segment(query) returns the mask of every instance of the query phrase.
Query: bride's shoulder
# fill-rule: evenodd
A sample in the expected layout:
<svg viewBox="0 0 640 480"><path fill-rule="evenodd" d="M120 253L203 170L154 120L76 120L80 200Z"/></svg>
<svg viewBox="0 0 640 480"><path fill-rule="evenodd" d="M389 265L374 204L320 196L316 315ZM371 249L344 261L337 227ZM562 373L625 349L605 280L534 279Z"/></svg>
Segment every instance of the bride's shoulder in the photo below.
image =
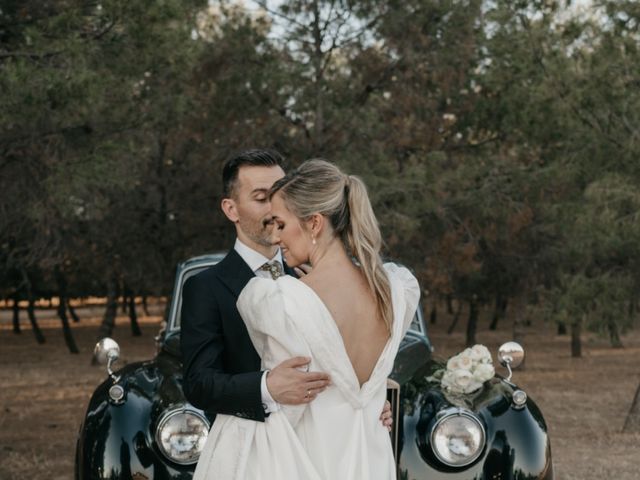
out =
<svg viewBox="0 0 640 480"><path fill-rule="evenodd" d="M392 263L385 263L384 268L387 273L391 287L392 295L399 304L405 307L399 311L403 312L401 317L402 321L397 322L398 329L401 329L403 337L409 327L419 303L420 295L420 288L416 278L406 267Z"/></svg>
<svg viewBox="0 0 640 480"><path fill-rule="evenodd" d="M249 281L240 294L239 301L265 302L271 302L278 301L285 294L288 289L288 278L284 276L274 280L269 278L255 277Z"/></svg>
<svg viewBox="0 0 640 480"><path fill-rule="evenodd" d="M295 319L297 310L289 299L291 298L289 281L283 277L276 279L254 277L249 281L239 295L236 305L238 310L252 337L257 332L266 333L273 336L286 335L286 331L291 328L292 323Z"/></svg>
<svg viewBox="0 0 640 480"><path fill-rule="evenodd" d="M261 296L268 295L278 292L278 282L273 280L269 278L257 277L253 277L246 285L242 290L241 295L250 295L254 296L257 295Z"/></svg>
<svg viewBox="0 0 640 480"><path fill-rule="evenodd" d="M395 281L406 287L417 287L417 278L413 275L409 269L401 265L391 262L386 262L383 266L390 280L391 281Z"/></svg>

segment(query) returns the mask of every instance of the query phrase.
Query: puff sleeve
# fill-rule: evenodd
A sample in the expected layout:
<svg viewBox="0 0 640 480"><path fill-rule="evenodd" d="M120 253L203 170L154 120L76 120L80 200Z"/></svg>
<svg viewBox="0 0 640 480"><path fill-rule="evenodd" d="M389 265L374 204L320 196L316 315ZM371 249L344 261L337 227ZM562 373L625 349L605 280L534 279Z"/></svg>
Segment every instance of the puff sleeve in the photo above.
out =
<svg viewBox="0 0 640 480"><path fill-rule="evenodd" d="M385 263L384 267L392 284L392 290L397 290L397 296L394 294L394 310L400 308L404 307L404 311L394 317L402 322L401 329L402 327L401 335L403 336L407 332L416 313L418 307L420 296L420 288L417 280L413 274L405 267L392 263Z"/></svg>
<svg viewBox="0 0 640 480"><path fill-rule="evenodd" d="M292 313L292 308L282 290L284 279L274 280L256 277L252 279L242 291L237 302L237 308L245 323L252 342L262 362L262 369L272 369L285 360L298 356L311 357L311 350L299 332L300 325L296 325L296 319ZM281 405L291 424L295 425L301 417L307 406L303 405Z"/></svg>
<svg viewBox="0 0 640 480"><path fill-rule="evenodd" d="M287 300L282 290L282 282L258 277L252 279L242 291L237 302L237 307L246 325L253 344L262 361L262 368L271 369L283 361L294 356L310 356L310 350L298 332L299 326L295 325L294 319L287 310Z"/></svg>

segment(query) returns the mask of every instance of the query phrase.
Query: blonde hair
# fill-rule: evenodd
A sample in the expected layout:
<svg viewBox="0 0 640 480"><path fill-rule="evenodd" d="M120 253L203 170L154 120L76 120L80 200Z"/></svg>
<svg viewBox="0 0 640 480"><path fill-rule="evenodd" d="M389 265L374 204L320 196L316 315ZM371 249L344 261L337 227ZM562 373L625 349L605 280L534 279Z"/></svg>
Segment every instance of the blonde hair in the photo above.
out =
<svg viewBox="0 0 640 480"><path fill-rule="evenodd" d="M288 207L299 219L304 220L317 213L327 217L336 235L340 237L349 254L355 257L362 270L369 287L375 297L378 311L381 315L390 333L393 319L389 281L384 271L380 254L382 240L379 225L372 208L365 185L359 177L344 174L338 167L322 159L313 159L305 162L298 168L291 171L272 186L269 195L273 196L276 192L280 192Z"/></svg>

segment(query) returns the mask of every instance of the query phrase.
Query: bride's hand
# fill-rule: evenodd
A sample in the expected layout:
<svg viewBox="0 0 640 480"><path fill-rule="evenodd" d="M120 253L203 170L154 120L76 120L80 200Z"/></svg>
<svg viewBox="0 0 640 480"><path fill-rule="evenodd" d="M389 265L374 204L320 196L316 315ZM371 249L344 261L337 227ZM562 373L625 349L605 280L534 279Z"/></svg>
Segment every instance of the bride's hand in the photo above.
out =
<svg viewBox="0 0 640 480"><path fill-rule="evenodd" d="M297 405L310 402L330 384L330 379L328 374L321 372L312 372L300 371L298 368L308 366L310 362L309 357L295 357L284 361L270 371L267 375L266 381L268 390L274 400L281 404Z"/></svg>
<svg viewBox="0 0 640 480"><path fill-rule="evenodd" d="M387 400L384 405L383 410L380 416L380 420L385 427L390 431L391 431L391 427L393 423L392 415L391 406L390 402Z"/></svg>

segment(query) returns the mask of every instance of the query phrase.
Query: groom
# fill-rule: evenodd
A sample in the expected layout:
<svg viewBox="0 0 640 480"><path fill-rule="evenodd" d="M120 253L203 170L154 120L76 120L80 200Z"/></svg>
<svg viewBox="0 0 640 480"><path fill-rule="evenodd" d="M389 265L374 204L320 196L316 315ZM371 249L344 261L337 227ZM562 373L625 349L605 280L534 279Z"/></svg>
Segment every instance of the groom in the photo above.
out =
<svg viewBox="0 0 640 480"><path fill-rule="evenodd" d="M245 325L236 308L236 301L241 291L253 276L276 278L282 274L295 274L283 263L280 249L269 242L272 225L268 192L273 183L284 176L283 160L280 154L272 150L247 150L227 161L223 170L223 199L221 205L224 214L235 226L237 236L234 247L221 262L186 280L183 290L181 329L181 344L184 370L183 389L188 400L195 406L208 412L228 414L263 422L268 414L278 410L282 404L296 405L310 402L330 384L330 378L325 372L306 372L310 358L296 357L285 361L270 371L260 371L260 359L251 342ZM386 407L381 416L382 423L389 428L391 422L390 409Z"/></svg>
<svg viewBox="0 0 640 480"><path fill-rule="evenodd" d="M181 346L183 354L184 381L183 386L186 397L194 406L210 412L228 414L263 422L266 415L279 409L279 404L298 404L312 401L329 383L329 376L323 372L303 372L310 359L300 357L289 359L268 372L260 370L260 359L251 342L245 325L236 308L237 296L254 275L274 278L283 273L294 273L283 267L280 250L269 242L271 228L270 205L267 194L273 183L284 176L283 159L277 152L266 150L249 150L227 161L223 170L223 198L221 206L224 213L235 226L237 237L234 247L220 263L186 280L183 290Z"/></svg>

